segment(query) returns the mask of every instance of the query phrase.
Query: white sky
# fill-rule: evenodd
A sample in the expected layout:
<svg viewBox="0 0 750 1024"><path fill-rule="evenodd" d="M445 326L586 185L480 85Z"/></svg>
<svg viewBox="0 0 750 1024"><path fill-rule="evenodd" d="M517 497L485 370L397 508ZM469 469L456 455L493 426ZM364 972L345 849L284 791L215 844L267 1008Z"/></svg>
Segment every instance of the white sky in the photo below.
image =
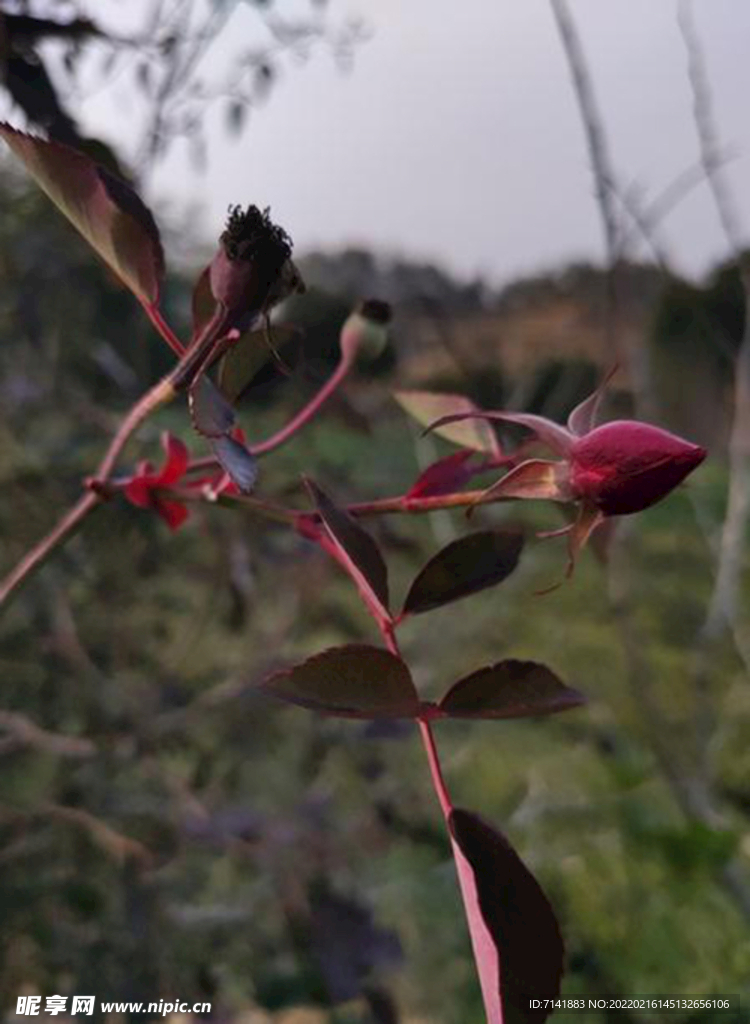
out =
<svg viewBox="0 0 750 1024"><path fill-rule="evenodd" d="M481 273L494 283L575 258L602 259L602 236L582 129L549 0L328 0L328 17L332 23L360 14L371 28L372 37L358 48L351 73L343 74L323 47L303 65L288 60L267 104L254 112L240 141L226 139L218 114L208 120L213 149L208 173L198 176L179 147L154 175L148 198L178 207L199 204L206 234L219 233L229 203L271 205L274 216L294 237L298 253L313 246L333 248L352 243L440 262L463 275ZM677 27L675 0L571 0L606 122L615 168L624 182L637 182L651 196L698 158L683 47ZM695 12L709 68L720 137L738 155L727 170L744 224L750 225L750 60L750 4L745 0L695 0ZM707 193L701 186L666 223L664 235L677 267L696 274L727 251ZM127 124L127 108L116 87L99 92L85 107L88 123L116 142ZM239 3L223 46L247 45L258 39L257 16L250 4Z"/></svg>

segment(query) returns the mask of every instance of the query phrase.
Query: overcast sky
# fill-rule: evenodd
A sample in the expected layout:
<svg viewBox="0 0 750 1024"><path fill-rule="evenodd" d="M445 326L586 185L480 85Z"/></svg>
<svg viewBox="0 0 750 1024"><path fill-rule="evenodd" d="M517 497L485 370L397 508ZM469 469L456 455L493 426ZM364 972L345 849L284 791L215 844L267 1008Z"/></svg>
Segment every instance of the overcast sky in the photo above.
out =
<svg viewBox="0 0 750 1024"><path fill-rule="evenodd" d="M150 199L202 206L205 232L218 232L230 202L266 204L294 238L298 250L356 244L440 262L463 275L483 274L495 283L575 258L602 259L604 245L582 129L549 0L332 0L326 8L333 25L349 15L362 15L372 34L357 50L351 72L343 74L325 48L316 48L306 64L287 63L267 103L254 112L240 141L227 140L214 116L208 129L214 145L208 173L202 178L191 169L183 149L177 149L152 178ZM677 27L675 0L571 0L605 119L614 164L622 181L641 185L652 196L697 158L684 46ZM726 172L735 192L742 225L750 225L750 60L750 4L745 0L695 0L695 13L708 64L721 139L736 155ZM686 272L698 273L727 251L706 189L701 187L682 203L663 229L675 263ZM86 105L87 117L106 135L123 101L105 89ZM239 3L223 47L257 39L257 16L250 5Z"/></svg>

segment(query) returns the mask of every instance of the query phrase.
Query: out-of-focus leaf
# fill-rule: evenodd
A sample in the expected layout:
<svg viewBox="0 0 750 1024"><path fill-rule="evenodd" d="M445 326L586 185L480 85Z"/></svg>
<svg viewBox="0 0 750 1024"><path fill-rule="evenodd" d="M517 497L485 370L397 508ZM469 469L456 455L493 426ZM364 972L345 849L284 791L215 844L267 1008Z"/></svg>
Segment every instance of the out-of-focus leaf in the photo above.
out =
<svg viewBox="0 0 750 1024"><path fill-rule="evenodd" d="M581 693L567 686L547 667L536 662L509 659L478 670L454 684L439 704L440 710L453 717L478 718L505 718L528 717L553 713L580 706L586 702Z"/></svg>
<svg viewBox="0 0 750 1024"><path fill-rule="evenodd" d="M310 898L311 916L311 945L332 1002L336 1004L360 997L374 969L396 966L402 960L402 951L397 935L376 925L369 910L353 900L333 892L323 885L316 892L314 888Z"/></svg>
<svg viewBox="0 0 750 1024"><path fill-rule="evenodd" d="M266 692L285 701L330 715L365 719L414 717L419 713L420 702L408 668L402 660L384 649L362 644L352 644L326 650L288 670L276 673L260 684Z"/></svg>
<svg viewBox="0 0 750 1024"><path fill-rule="evenodd" d="M235 135L239 135L244 127L248 106L246 102L235 100L231 100L228 104L226 110L226 124L229 131Z"/></svg>
<svg viewBox="0 0 750 1024"><path fill-rule="evenodd" d="M271 326L267 332L263 329L250 330L242 334L220 361L217 379L220 389L230 402L236 401L267 362L300 335L299 331L291 325L282 324Z"/></svg>
<svg viewBox="0 0 750 1024"><path fill-rule="evenodd" d="M541 1024L550 1015L551 1009L531 1009L530 1001L554 999L559 995L564 953L562 938L553 910L538 883L503 836L478 816L466 810L454 809L448 819L461 890L479 975L488 1024Z"/></svg>
<svg viewBox="0 0 750 1024"><path fill-rule="evenodd" d="M189 403L191 418L196 430L205 437L216 438L226 435L231 429L235 422L235 415L232 407L219 389L203 373L190 388Z"/></svg>
<svg viewBox="0 0 750 1024"><path fill-rule="evenodd" d="M258 476L258 460L242 443L228 435L211 440L211 446L217 458L224 470L242 493L248 494L253 490Z"/></svg>
<svg viewBox="0 0 750 1024"><path fill-rule="evenodd" d="M478 592L500 582L512 573L517 564L523 544L523 536L517 531L481 531L458 539L439 551L424 567L414 580L404 603L403 614L418 614Z"/></svg>
<svg viewBox="0 0 750 1024"><path fill-rule="evenodd" d="M200 842L220 848L237 839L245 841L253 841L258 839L267 825L266 819L257 811L244 805L229 806L212 814L200 813L187 813L181 823L181 831L193 842Z"/></svg>
<svg viewBox="0 0 750 1024"><path fill-rule="evenodd" d="M158 229L151 213L134 191L125 183L78 151L62 144L41 140L18 131L6 124L0 123L0 135L23 162L38 184L111 268L139 298L151 304L157 304L164 270L164 259Z"/></svg>
<svg viewBox="0 0 750 1024"><path fill-rule="evenodd" d="M446 393L435 393L423 391L396 391L393 396L405 411L425 427L442 417L454 414L477 414L481 412L469 399L462 395ZM436 428L436 432L448 440L463 447L496 455L502 454L500 444L492 428L482 419L477 418L450 424Z"/></svg>
<svg viewBox="0 0 750 1024"><path fill-rule="evenodd" d="M58 22L50 19L21 14L3 14L3 23L5 32L15 46L30 46L49 39L63 39L79 41L91 37L101 37L102 33L93 21L87 18L76 18L69 22Z"/></svg>
<svg viewBox="0 0 750 1024"><path fill-rule="evenodd" d="M77 144L78 132L75 122L63 107L54 84L43 62L36 55L32 58L20 49L10 49L3 61L3 84L14 101L19 106L31 123L42 128L53 138L69 144Z"/></svg>
<svg viewBox="0 0 750 1024"><path fill-rule="evenodd" d="M389 596L387 567L378 546L371 536L346 512L335 505L329 497L311 480L306 480L307 484L327 532L355 576L359 585L373 598L387 615Z"/></svg>
<svg viewBox="0 0 750 1024"><path fill-rule="evenodd" d="M406 495L408 499L436 496L454 492L458 490L468 482L474 474L474 469L467 462L475 453L471 450L461 450L438 460L427 467L420 475Z"/></svg>

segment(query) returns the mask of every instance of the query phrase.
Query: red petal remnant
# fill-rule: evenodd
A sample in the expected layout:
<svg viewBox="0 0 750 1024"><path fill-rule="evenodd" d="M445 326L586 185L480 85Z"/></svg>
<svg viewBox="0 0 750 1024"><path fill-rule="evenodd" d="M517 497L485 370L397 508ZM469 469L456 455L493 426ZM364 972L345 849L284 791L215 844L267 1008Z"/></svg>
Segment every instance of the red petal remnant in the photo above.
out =
<svg viewBox="0 0 750 1024"><path fill-rule="evenodd" d="M420 475L406 495L407 500L451 493L463 487L471 478L477 470L472 466L467 465L468 461L475 453L469 449L462 449L436 461L426 468Z"/></svg>
<svg viewBox="0 0 750 1024"><path fill-rule="evenodd" d="M149 462L139 463L136 473L125 485L124 494L129 501L138 507L154 510L167 524L171 530L176 530L188 516L188 509L183 503L163 496L158 492L174 485L184 476L189 464L189 453L183 442L166 431L162 436L162 445L165 451L165 459L162 469L156 473Z"/></svg>
<svg viewBox="0 0 750 1024"><path fill-rule="evenodd" d="M587 500L607 515L620 515L638 512L661 500L704 460L707 454L704 448L686 441L662 429L635 421L615 421L596 428L576 441L570 456L570 485L575 498Z"/></svg>

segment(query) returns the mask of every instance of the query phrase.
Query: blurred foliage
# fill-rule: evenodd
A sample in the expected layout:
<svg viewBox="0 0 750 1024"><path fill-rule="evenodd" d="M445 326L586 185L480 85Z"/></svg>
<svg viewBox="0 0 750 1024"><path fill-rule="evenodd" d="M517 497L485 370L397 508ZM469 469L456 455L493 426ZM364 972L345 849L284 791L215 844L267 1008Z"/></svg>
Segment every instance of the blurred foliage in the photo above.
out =
<svg viewBox="0 0 750 1024"><path fill-rule="evenodd" d="M482 1010L450 855L418 742L410 727L329 720L269 703L255 685L269 671L332 644L376 638L352 587L324 556L300 538L242 512L199 508L183 530L170 536L159 519L116 500L102 509L22 592L0 620L0 863L0 1007L8 1013L20 991L93 994L109 1000L210 999L218 1017L291 1024L290 1008L308 1007L310 1021L478 1023ZM588 554L571 583L542 600L533 592L560 577L565 559L560 543L529 540L519 571L498 588L404 626L404 652L424 693L434 698L462 674L505 656L542 660L592 699L589 708L541 721L437 724L438 738L454 797L505 829L557 908L568 947L567 994L750 994L749 911L727 885L729 872L746 871L750 852L750 689L730 645L715 650L706 686L693 684L693 645L712 582L712 544L723 513L725 467L715 458L668 501L626 524L607 568ZM0 191L0 448L2 568L7 570L65 509L100 454L122 411L170 360L130 297L96 263L46 202L7 176ZM379 381L362 376L291 444L264 462L260 493L305 507L300 474L311 474L341 502L398 493L412 483L423 462L451 449L435 438L420 440ZM307 308L307 351L292 378L276 365L274 385L244 407L249 440L269 434L325 373L335 329L354 295L324 299L316 292ZM370 521L389 556L396 596L438 545L467 529L461 514ZM559 365L539 368L536 381L511 381L547 412L590 384L590 366L566 366L562 352ZM176 406L142 429L123 462L158 455L158 432L167 427L198 448L184 409ZM477 512L478 521L550 529L562 524L555 507L507 505ZM681 784L710 790L717 811L711 825L699 820L680 803ZM189 307L190 281L172 279L166 313L183 330ZM371 295L377 281L356 285Z"/></svg>

